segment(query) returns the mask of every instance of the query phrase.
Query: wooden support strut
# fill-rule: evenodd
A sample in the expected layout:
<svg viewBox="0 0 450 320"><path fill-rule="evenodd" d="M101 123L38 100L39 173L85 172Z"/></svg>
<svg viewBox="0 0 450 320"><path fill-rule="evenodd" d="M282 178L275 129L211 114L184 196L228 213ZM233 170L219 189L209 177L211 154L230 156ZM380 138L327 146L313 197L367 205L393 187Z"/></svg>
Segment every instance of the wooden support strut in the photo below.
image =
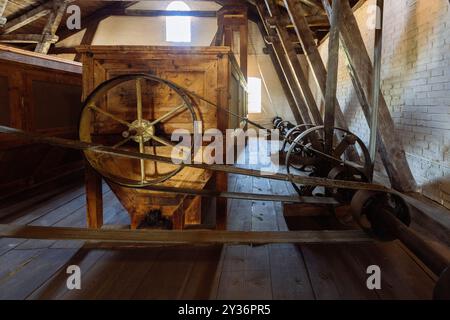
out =
<svg viewBox="0 0 450 320"><path fill-rule="evenodd" d="M67 7L67 3L71 1L63 0L54 0L53 5L53 9L49 16L47 23L44 28L42 34L46 36L48 35L55 36L58 28L65 13ZM44 40L44 41L38 43L35 49L35 52L40 53L47 54L53 42Z"/></svg>
<svg viewBox="0 0 450 320"><path fill-rule="evenodd" d="M373 93L373 66L366 48L355 17L349 4L345 0L342 4L342 15L340 31L341 41L349 63L351 70L350 74L356 90L360 99L364 114L369 124L371 118L370 101L372 101ZM392 187L402 192L414 192L416 189L416 183L406 158L406 155L401 141L395 133L395 126L384 98L381 91L379 91L380 98L379 109L379 125L378 132L379 148L382 160L390 179ZM322 0L324 6L329 17L331 17L332 11L330 4L327 0Z"/></svg>
<svg viewBox="0 0 450 320"><path fill-rule="evenodd" d="M324 100L326 97L326 91L327 71L314 39L314 35L311 30L305 16L305 11L299 0L285 0L284 2L289 14L302 48L318 86ZM336 98L335 105L336 103L336 123L338 127L348 130L349 129L342 111Z"/></svg>
<svg viewBox="0 0 450 320"><path fill-rule="evenodd" d="M264 38L268 44L269 48L271 48L274 56L273 61L276 61L281 74L280 79L284 79L283 83L285 84L286 89L289 89L290 93L288 96L292 97L294 104L290 104L291 110L298 125L306 123L302 115L306 113L307 115L307 108L301 95L301 93L297 85L284 53L279 42L278 38L274 35L274 31L267 27L266 21L265 8L264 4L260 1L256 2L259 15L261 19L260 25L260 29Z"/></svg>
<svg viewBox="0 0 450 320"><path fill-rule="evenodd" d="M339 29L340 7L341 0L334 0L333 2L331 24L328 53L328 70L326 83L325 108L324 127L325 133L325 154L331 154L333 147L333 139L334 133L333 128L335 125L336 101L338 71L339 59Z"/></svg>
<svg viewBox="0 0 450 320"><path fill-rule="evenodd" d="M1 27L5 25L7 21L6 17L3 17L4 12L6 8L8 0L0 0L0 27Z"/></svg>

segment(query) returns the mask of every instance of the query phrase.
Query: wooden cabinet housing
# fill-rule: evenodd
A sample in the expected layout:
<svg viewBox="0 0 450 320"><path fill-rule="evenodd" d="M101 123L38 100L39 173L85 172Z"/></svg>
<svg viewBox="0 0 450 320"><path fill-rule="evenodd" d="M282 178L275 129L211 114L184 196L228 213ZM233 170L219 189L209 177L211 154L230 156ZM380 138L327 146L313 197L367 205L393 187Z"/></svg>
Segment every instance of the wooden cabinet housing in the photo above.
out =
<svg viewBox="0 0 450 320"><path fill-rule="evenodd" d="M143 46L80 46L77 51L82 54L83 70L83 97L85 98L99 85L105 81L121 75L142 73L154 75L174 83L219 106L217 108L199 99L195 99L197 104L196 111L198 117L202 122L203 130L218 129L225 133L226 129L245 128L246 122L220 109L228 110L243 118L247 117L247 89L245 79L228 47L165 47ZM176 196L144 190L124 188L111 182L111 187L130 214L133 228L137 228L150 209L160 209L164 215L172 220L174 228L182 228L194 225L204 225L207 219L203 202L199 197ZM185 168L179 174L162 184L166 186L197 189L203 189L208 186L219 191L227 191L227 176L223 174L216 174L203 170L194 172L190 169ZM127 121L135 120L136 93L135 84L131 83L109 91L99 107ZM180 103L170 89L146 84L143 88L143 104L152 106L151 111L144 111L144 119L155 119ZM217 199L215 204L216 216L215 223L218 228L225 228L227 204L223 199ZM164 133L169 135L176 129L189 129L189 119L180 115L175 117L171 124L164 127ZM107 120L98 115L91 125L94 132L104 133L108 130L118 130L108 125ZM91 212L92 227L102 225L94 221L99 215ZM122 168L133 171L129 164L122 163ZM94 210L99 206L93 206Z"/></svg>
<svg viewBox="0 0 450 320"><path fill-rule="evenodd" d="M77 138L79 116L81 109L81 95L82 91L81 64L31 52L0 45L0 125L8 126L49 135L71 138ZM36 185L82 169L82 158L80 152L15 139L0 133L0 198L4 197Z"/></svg>

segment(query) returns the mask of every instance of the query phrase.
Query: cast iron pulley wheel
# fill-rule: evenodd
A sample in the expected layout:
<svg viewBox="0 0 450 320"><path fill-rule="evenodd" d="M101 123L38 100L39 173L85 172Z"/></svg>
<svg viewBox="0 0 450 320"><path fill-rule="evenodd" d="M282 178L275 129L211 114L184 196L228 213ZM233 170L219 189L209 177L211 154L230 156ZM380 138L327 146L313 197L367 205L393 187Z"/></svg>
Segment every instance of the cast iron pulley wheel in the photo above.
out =
<svg viewBox="0 0 450 320"><path fill-rule="evenodd" d="M410 208L403 198L393 194L363 190L358 190L351 201L351 210L355 220L363 230L375 236L379 239L385 241L393 241L395 238L376 217L382 209L395 217L408 227L411 223Z"/></svg>
<svg viewBox="0 0 450 320"><path fill-rule="evenodd" d="M135 151L144 154L149 154L158 156L171 157L176 143L171 141L170 136L174 129L179 129L180 123L192 134L201 129L194 124L197 120L195 101L180 87L171 82L150 74L129 74L113 78L102 83L88 96L84 103L79 128L80 141L91 143L97 143L114 148ZM148 160L126 158L108 154L100 154L90 151L85 151L85 155L91 166L107 179L118 184L130 187L143 187L163 182L173 177L183 169L182 160L193 155L194 145L192 138L190 146L176 153L180 158L173 164L166 164Z"/></svg>
<svg viewBox="0 0 450 320"><path fill-rule="evenodd" d="M327 178L334 167L341 166L351 169L345 171L352 171L352 175L359 175L363 176L362 181L370 181L370 175L372 164L369 151L362 140L350 131L340 128L333 127L333 132L334 142L331 154L325 154L325 141L319 137L324 137L324 126L316 126L306 130L297 136L290 144L285 163L289 175L291 176L293 170L307 171L311 172L310 176ZM345 160L345 154L356 147L360 151L364 159L361 165ZM299 186L292 181L292 185L301 196L311 195L316 187L307 187ZM348 175L341 175L344 179Z"/></svg>

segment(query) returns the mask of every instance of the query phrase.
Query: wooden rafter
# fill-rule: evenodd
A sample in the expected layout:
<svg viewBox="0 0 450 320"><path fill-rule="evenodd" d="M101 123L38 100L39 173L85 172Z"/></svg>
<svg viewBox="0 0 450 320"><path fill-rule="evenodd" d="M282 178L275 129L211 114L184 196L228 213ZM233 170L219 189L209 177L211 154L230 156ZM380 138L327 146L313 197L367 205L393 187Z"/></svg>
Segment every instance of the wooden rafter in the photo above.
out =
<svg viewBox="0 0 450 320"><path fill-rule="evenodd" d="M305 17L305 11L299 0L285 0L285 4L288 10L292 23L304 52L310 68L318 86L320 92L325 100L326 90L327 71L324 63L321 57L313 34ZM344 129L348 129L347 123L337 100L336 101L336 122L338 126Z"/></svg>
<svg viewBox="0 0 450 320"><path fill-rule="evenodd" d="M296 121L299 124L303 123L303 119L302 119L290 86L287 78L279 61L272 44L267 44L265 48L270 57L282 87L284 93ZM258 22L258 27L263 38L267 39L268 36L267 31L261 21Z"/></svg>
<svg viewBox="0 0 450 320"><path fill-rule="evenodd" d="M319 108L317 106L316 102L309 85L308 80L302 68L290 37L285 26L280 19L281 13L277 4L270 0L266 0L265 2L268 9L275 24L274 27L276 28L278 36L288 60L290 66L294 74L301 91L304 100L307 106L307 112L302 113L302 116L305 122L319 125L323 124L323 120L320 114Z"/></svg>
<svg viewBox="0 0 450 320"><path fill-rule="evenodd" d="M284 82L288 87L295 102L295 107L291 105L291 109L298 124L302 124L307 123L303 117L303 115L309 117L308 111L299 88L296 83L294 75L290 67L285 54L278 38L275 34L275 31L268 26L265 19L267 18L266 9L265 4L261 1L256 1L257 9L261 18L261 23L264 27L266 36L265 39L267 43L271 46L277 61L284 76L285 80Z"/></svg>

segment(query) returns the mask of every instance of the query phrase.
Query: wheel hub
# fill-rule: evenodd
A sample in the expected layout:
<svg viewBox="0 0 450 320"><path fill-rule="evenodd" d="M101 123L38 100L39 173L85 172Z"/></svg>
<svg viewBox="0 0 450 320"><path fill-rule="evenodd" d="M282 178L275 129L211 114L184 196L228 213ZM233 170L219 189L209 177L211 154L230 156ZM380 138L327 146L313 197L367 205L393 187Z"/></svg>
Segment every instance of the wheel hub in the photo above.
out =
<svg viewBox="0 0 450 320"><path fill-rule="evenodd" d="M123 137L127 138L131 136L134 141L138 143L140 142L140 138L142 137L144 141L144 142L148 142L154 136L155 130L154 126L152 126L150 121L146 120L135 120L131 125L128 131L125 131L122 133Z"/></svg>

